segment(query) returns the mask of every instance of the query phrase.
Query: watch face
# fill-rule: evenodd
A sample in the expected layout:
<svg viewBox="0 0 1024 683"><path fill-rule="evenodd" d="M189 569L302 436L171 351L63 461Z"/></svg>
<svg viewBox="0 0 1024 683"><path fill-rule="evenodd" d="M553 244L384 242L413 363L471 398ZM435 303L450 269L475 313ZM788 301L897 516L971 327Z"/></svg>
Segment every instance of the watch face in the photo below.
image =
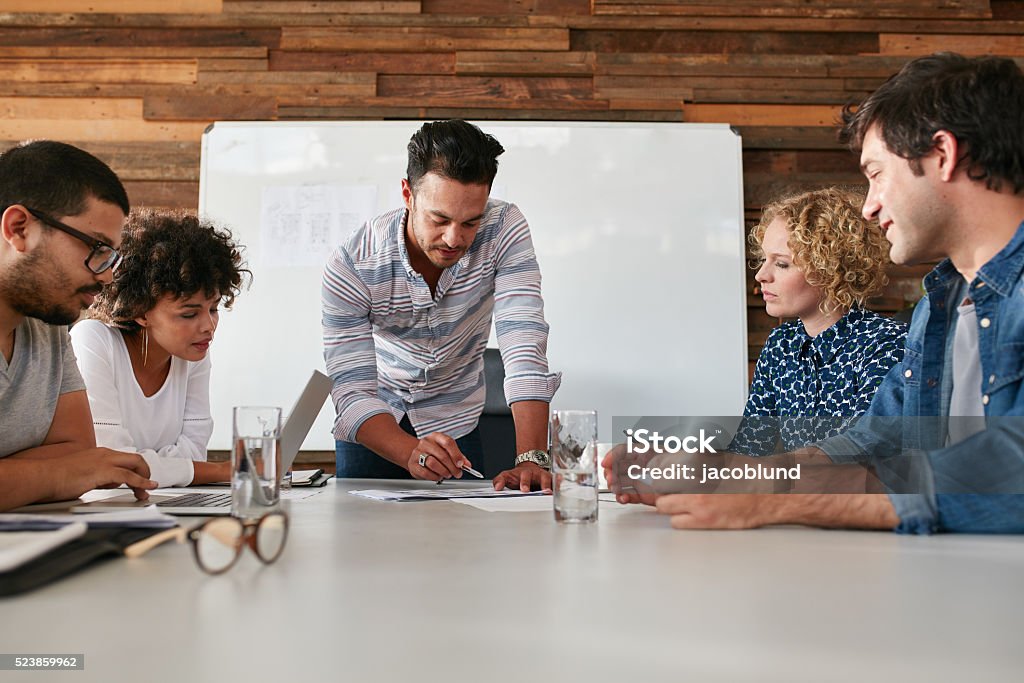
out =
<svg viewBox="0 0 1024 683"><path fill-rule="evenodd" d="M539 452L535 454L537 463L543 467L549 467L551 462L550 456L547 453Z"/></svg>

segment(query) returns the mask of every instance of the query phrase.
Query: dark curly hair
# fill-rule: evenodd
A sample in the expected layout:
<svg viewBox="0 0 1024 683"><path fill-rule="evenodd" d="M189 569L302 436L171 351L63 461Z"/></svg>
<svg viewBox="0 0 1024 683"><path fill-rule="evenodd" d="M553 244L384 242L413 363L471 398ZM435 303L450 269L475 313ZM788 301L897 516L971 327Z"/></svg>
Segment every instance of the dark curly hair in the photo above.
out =
<svg viewBox="0 0 1024 683"><path fill-rule="evenodd" d="M130 212L121 247L123 260L115 272L112 283L104 288L88 311L89 316L121 330L136 331L141 326L134 320L151 310L161 298L170 295L176 299L190 297L201 291L208 297L220 294L224 308L230 308L243 283L251 274L244 266L240 249L233 241L230 231L222 230L186 211L160 211L149 209L138 209Z"/></svg>
<svg viewBox="0 0 1024 683"><path fill-rule="evenodd" d="M843 109L840 141L859 151L868 130L875 124L886 147L895 154L908 160L913 173L920 175L923 171L919 160L934 148L934 135L943 129L952 133L964 149L969 178L984 181L989 189L999 191L1006 182L1016 195L1024 189L1024 74L1013 60L995 57L968 58L954 53L942 52L912 60L856 107L849 105Z"/></svg>

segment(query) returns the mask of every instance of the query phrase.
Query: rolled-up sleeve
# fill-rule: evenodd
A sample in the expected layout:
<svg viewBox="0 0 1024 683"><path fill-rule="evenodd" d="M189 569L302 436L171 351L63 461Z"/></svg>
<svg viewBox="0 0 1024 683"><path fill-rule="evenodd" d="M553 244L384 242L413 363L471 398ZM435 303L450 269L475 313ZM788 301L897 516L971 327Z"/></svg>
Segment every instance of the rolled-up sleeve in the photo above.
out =
<svg viewBox="0 0 1024 683"><path fill-rule="evenodd" d="M877 464L884 464L886 458L901 454L904 419L902 415L904 383L901 363L897 363L888 370L867 411L852 428L841 434L813 444L826 453L833 462L841 464L873 461ZM897 533L914 534L930 534L938 530L938 513L934 493L926 486L922 493L889 493L888 497L900 521L894 529Z"/></svg>
<svg viewBox="0 0 1024 683"><path fill-rule="evenodd" d="M337 440L354 442L359 429L366 420L374 415L390 412L387 404L378 398L377 390L378 384L375 349L370 318L370 295L344 248L338 248L331 256L325 268L322 290L322 318L324 353L326 369L333 381L332 396L336 411L334 435Z"/></svg>
<svg viewBox="0 0 1024 683"><path fill-rule="evenodd" d="M931 534L938 531L937 516L934 498L928 495L918 494L889 494L889 498L900 521L894 530L898 533L909 534Z"/></svg>
<svg viewBox="0 0 1024 683"><path fill-rule="evenodd" d="M936 502L934 494L930 492L924 493L891 493L887 494L900 521L894 529L897 533L912 534L930 534L938 531ZM884 437L878 433L879 439L872 438L862 443L852 437L851 430L847 432L814 444L828 455L831 460L837 464L865 462L870 459L868 450L877 452L879 443ZM870 433L871 424L888 430L897 425L899 418L876 418L870 419L862 418L856 435L862 437ZM899 435L891 436L899 443ZM880 474L884 482L886 474Z"/></svg>
<svg viewBox="0 0 1024 683"><path fill-rule="evenodd" d="M515 205L508 204L496 248L494 308L496 334L505 370L504 392L508 404L528 400L535 400L550 403L560 384L562 373L550 372L546 355L549 327L545 320L541 290L541 275L526 219Z"/></svg>

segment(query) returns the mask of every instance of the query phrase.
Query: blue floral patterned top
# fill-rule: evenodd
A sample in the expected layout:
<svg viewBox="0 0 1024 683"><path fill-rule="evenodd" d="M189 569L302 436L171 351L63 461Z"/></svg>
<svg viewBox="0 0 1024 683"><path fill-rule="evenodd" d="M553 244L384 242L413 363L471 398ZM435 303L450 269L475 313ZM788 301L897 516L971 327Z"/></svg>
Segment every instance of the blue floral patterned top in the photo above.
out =
<svg viewBox="0 0 1024 683"><path fill-rule="evenodd" d="M812 339L800 321L787 322L772 331L758 359L750 392L744 411L745 419L728 450L754 455L767 455L775 452L778 440L787 451L839 434L866 411L875 393L891 367L902 361L907 328L905 324L866 310L854 308L829 328Z"/></svg>

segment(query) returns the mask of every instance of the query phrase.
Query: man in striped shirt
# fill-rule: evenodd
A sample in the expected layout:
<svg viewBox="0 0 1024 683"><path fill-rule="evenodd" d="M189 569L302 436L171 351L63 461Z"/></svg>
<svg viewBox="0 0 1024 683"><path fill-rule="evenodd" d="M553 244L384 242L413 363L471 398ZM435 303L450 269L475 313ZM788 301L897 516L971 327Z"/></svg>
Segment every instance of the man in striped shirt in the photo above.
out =
<svg viewBox="0 0 1024 683"><path fill-rule="evenodd" d="M549 372L546 356L548 326L544 320L539 271L527 223L517 206L488 198L503 147L491 136L462 120L425 123L410 140L407 178L401 181L405 207L376 217L354 232L327 262L323 285L323 321L326 367L333 380L338 476L429 479L457 478L482 455L477 423L484 405L483 357L493 316L506 375L504 388L515 422L518 457L512 467L493 478L495 488L551 488L546 459L548 405L560 382L560 374Z"/></svg>

